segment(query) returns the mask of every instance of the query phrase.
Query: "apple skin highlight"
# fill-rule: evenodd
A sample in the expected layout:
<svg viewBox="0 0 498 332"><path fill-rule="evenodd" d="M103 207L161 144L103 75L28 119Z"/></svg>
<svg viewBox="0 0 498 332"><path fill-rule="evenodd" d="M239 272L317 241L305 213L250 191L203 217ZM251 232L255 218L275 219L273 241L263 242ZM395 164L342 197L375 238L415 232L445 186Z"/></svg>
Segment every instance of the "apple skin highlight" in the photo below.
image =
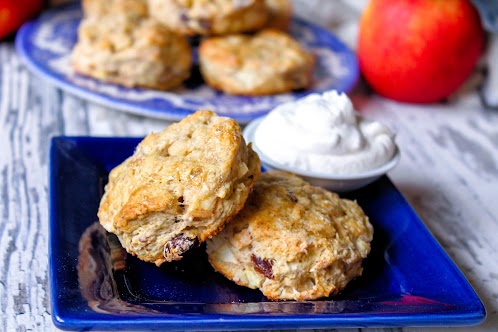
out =
<svg viewBox="0 0 498 332"><path fill-rule="evenodd" d="M477 10L466 0L446 0L442 1L426 0L371 0L365 9L360 21L358 44L358 56L360 69L365 79L378 94L402 102L427 103L441 101L457 90L471 74L484 48L484 33Z"/></svg>

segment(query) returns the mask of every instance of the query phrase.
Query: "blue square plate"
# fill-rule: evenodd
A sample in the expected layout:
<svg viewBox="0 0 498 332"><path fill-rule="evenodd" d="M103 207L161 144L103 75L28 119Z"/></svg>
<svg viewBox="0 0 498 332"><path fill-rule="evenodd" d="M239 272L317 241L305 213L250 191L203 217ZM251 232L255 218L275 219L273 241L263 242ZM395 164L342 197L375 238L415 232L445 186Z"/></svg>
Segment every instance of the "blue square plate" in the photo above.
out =
<svg viewBox="0 0 498 332"><path fill-rule="evenodd" d="M159 268L131 257L120 258L120 249L115 247L115 238L109 236L96 224L99 201L110 170L132 154L140 138L55 137L51 142L50 159L50 244L49 249L53 319L57 327L65 329L132 329L147 328L193 330L290 329L311 328L475 325L485 319L485 310L480 300L465 278L432 236L388 178L384 177L364 188L348 194L348 198L356 199L370 218L375 230L371 253L364 263L364 274L337 296L323 300L302 302L270 302L259 291L240 287L214 272L207 261L202 247L191 252L181 262L165 264Z"/></svg>

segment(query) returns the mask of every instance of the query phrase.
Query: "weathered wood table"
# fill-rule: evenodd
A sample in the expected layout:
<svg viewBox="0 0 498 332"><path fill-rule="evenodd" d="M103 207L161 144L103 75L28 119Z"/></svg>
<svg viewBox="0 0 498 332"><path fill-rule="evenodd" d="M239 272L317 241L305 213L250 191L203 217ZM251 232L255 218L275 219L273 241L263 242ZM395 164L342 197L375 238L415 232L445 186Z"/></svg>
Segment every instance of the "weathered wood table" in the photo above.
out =
<svg viewBox="0 0 498 332"><path fill-rule="evenodd" d="M482 325L461 330L484 331L498 331L498 112L483 108L476 93L470 91L445 104L426 106L401 104L372 95L358 94L354 99L355 105L365 116L381 120L396 130L402 157L400 165L388 175L471 283L486 306L488 317ZM47 246L48 240L48 151L50 139L54 135L139 136L163 129L168 122L135 116L102 107L67 94L28 72L16 54L12 43L2 42L0 46L0 307L0 331L42 331L55 330L50 313ZM402 328L407 331L427 331L446 330L442 328Z"/></svg>

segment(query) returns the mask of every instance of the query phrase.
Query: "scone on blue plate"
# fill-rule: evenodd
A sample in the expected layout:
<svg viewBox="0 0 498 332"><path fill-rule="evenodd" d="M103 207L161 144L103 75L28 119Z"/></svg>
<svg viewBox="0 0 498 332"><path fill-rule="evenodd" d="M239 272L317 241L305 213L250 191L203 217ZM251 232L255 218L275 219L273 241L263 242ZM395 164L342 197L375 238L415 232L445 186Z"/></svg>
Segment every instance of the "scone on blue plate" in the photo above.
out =
<svg viewBox="0 0 498 332"><path fill-rule="evenodd" d="M260 162L258 156L245 142L239 125L232 119L221 117L210 111L199 111L179 122L171 125L160 133L148 135L137 147L134 154L110 172L109 181L105 188L105 193L101 200L98 215L101 225L108 231L116 234L125 250L142 260L160 265L165 262L179 260L186 251L218 233L242 208L260 173Z"/></svg>
<svg viewBox="0 0 498 332"><path fill-rule="evenodd" d="M206 83L212 87L229 94L244 95L267 95L288 92L292 90L309 88L312 83L315 57L309 52L297 41L289 35L281 31L272 29L264 29L253 35L232 35L208 38L202 41L199 50L199 60L201 72Z"/></svg>
<svg viewBox="0 0 498 332"><path fill-rule="evenodd" d="M366 215L358 204L350 200L342 199L336 194L310 185L300 178L292 174L279 171L265 172L257 182L243 210L215 237L207 241L207 250L209 261L216 270L237 284L255 289L260 289L265 296L273 300L311 300L335 294L344 288L349 281L361 275L363 259L369 254L373 233L373 229Z"/></svg>
<svg viewBox="0 0 498 332"><path fill-rule="evenodd" d="M177 86L189 77L190 73L192 60L191 47L185 38L148 17L148 9L146 1L130 0L116 0L108 1L87 0L82 4L85 11L85 17L79 26L77 43L73 49L71 57L73 68L77 73L104 81L122 85L126 87L139 87L163 90L167 90Z"/></svg>

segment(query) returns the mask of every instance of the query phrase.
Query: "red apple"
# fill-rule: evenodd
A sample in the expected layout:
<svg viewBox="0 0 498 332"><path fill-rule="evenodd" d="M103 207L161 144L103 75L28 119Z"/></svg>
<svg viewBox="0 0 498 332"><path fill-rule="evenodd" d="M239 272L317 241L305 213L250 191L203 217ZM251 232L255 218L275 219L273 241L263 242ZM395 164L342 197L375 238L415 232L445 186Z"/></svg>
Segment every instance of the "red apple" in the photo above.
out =
<svg viewBox="0 0 498 332"><path fill-rule="evenodd" d="M389 98L405 102L415 102L426 103L439 101L447 97L457 89L470 75L483 50L484 34L478 13L471 3L466 0L370 0L360 20L358 46L358 58L362 74L375 91Z"/></svg>
<svg viewBox="0 0 498 332"><path fill-rule="evenodd" d="M0 39L5 37L16 31L25 21L29 19L35 15L43 8L44 0L0 0Z"/></svg>

